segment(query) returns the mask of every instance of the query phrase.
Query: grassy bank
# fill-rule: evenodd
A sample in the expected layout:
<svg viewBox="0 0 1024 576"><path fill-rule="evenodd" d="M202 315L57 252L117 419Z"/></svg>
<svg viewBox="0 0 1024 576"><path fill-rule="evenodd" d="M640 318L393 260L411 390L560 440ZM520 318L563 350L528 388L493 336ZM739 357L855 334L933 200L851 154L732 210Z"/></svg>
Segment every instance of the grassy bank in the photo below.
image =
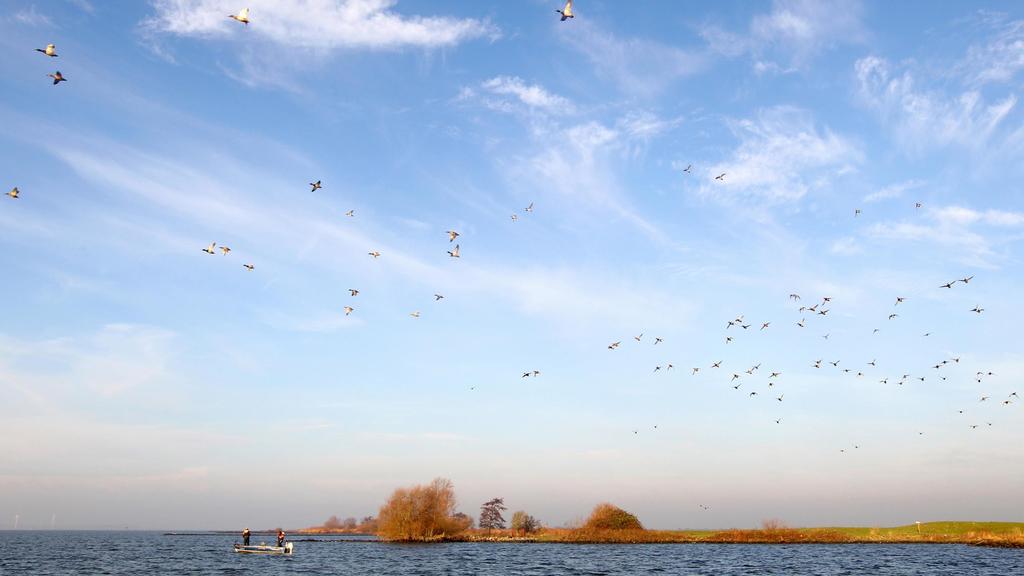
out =
<svg viewBox="0 0 1024 576"><path fill-rule="evenodd" d="M507 531L496 531L489 533L478 531L468 532L447 540L488 542L595 543L759 543L772 544L813 543L959 543L977 545L1024 548L1024 523L996 522L934 522L886 528L846 527L805 528L771 527L753 530L622 530L548 529L526 536Z"/></svg>

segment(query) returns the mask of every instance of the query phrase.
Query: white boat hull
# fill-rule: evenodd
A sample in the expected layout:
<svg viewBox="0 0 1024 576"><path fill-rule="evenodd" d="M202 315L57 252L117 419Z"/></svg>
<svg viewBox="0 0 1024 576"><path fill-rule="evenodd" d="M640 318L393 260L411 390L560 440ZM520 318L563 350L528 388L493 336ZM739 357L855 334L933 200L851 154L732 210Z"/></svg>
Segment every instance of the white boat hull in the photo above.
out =
<svg viewBox="0 0 1024 576"><path fill-rule="evenodd" d="M289 542L283 546L255 545L251 545L247 546L239 544L234 544L234 550L236 553L255 554L278 554L289 555L293 554L293 543Z"/></svg>

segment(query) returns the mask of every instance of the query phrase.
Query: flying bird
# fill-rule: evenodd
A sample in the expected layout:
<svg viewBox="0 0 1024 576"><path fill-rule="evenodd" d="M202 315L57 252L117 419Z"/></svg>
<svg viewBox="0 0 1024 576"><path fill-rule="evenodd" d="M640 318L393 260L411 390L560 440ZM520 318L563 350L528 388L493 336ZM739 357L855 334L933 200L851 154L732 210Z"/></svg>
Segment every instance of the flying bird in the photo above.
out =
<svg viewBox="0 0 1024 576"><path fill-rule="evenodd" d="M861 209L855 209L855 217L859 216L862 212Z"/></svg>
<svg viewBox="0 0 1024 576"><path fill-rule="evenodd" d="M231 253L231 248L226 246L222 246L219 248L224 256L226 256L230 251Z"/></svg>
<svg viewBox="0 0 1024 576"><path fill-rule="evenodd" d="M566 20L574 17L572 10L572 6L573 0L567 0L565 5L562 10L554 10L561 15L560 21L564 22Z"/></svg>
<svg viewBox="0 0 1024 576"><path fill-rule="evenodd" d="M517 214L513 214L511 215L511 219L513 222L517 222L518 220L518 216Z"/></svg>
<svg viewBox="0 0 1024 576"><path fill-rule="evenodd" d="M961 282L968 284L970 280L971 280L974 278L973 274L972 276L966 277L959 280Z"/></svg>
<svg viewBox="0 0 1024 576"><path fill-rule="evenodd" d="M453 230L448 230L447 233L449 237L449 241L452 242L461 234Z"/></svg>
<svg viewBox="0 0 1024 576"><path fill-rule="evenodd" d="M444 296L440 294L435 293L434 295L435 301L438 301L444 298Z"/></svg>
<svg viewBox="0 0 1024 576"><path fill-rule="evenodd" d="M620 346L621 342L619 341L615 341L617 342L614 342L608 346L608 349L613 350L617 349Z"/></svg>
<svg viewBox="0 0 1024 576"><path fill-rule="evenodd" d="M380 257L381 253L378 251L372 251L367 253L371 256L375 259Z"/></svg>
<svg viewBox="0 0 1024 576"><path fill-rule="evenodd" d="M453 258L459 258L460 256L460 245L457 244L454 248L453 250L447 251L448 255Z"/></svg>
<svg viewBox="0 0 1024 576"><path fill-rule="evenodd" d="M954 282L949 282L945 284L940 286L940 288L947 288L951 289L956 281L952 281Z"/></svg>
<svg viewBox="0 0 1024 576"><path fill-rule="evenodd" d="M52 57L59 57L55 50L55 45L51 43L46 45L45 49L37 48L34 50L42 53L47 56Z"/></svg>
<svg viewBox="0 0 1024 576"><path fill-rule="evenodd" d="M355 309L350 306L345 306L343 309L346 316L350 315L354 310Z"/></svg>
<svg viewBox="0 0 1024 576"><path fill-rule="evenodd" d="M723 181L724 181L724 177L726 176L726 173L722 173L714 178L716 179L714 180Z"/></svg>
<svg viewBox="0 0 1024 576"><path fill-rule="evenodd" d="M59 70L53 74L49 74L46 76L53 78L53 85L56 85L67 80L62 74Z"/></svg>
<svg viewBox="0 0 1024 576"><path fill-rule="evenodd" d="M710 366L713 368L720 368L722 361L717 361Z"/></svg>
<svg viewBox="0 0 1024 576"><path fill-rule="evenodd" d="M249 16L249 8L247 7L239 11L238 15L228 15L228 17L233 19L246 25L246 26L250 23Z"/></svg>
<svg viewBox="0 0 1024 576"><path fill-rule="evenodd" d="M523 210L527 213L532 213L533 211L534 203L532 202Z"/></svg>
<svg viewBox="0 0 1024 576"><path fill-rule="evenodd" d="M656 337L654 341L654 345L656 345L659 343L663 342L663 339L659 337Z"/></svg>
<svg viewBox="0 0 1024 576"><path fill-rule="evenodd" d="M321 180L317 180L317 181L309 183L311 187L311 192L315 192L317 190L322 188L322 185Z"/></svg>
<svg viewBox="0 0 1024 576"><path fill-rule="evenodd" d="M414 318L420 318L420 313L419 311L415 311L411 313L410 312L410 316Z"/></svg>
<svg viewBox="0 0 1024 576"><path fill-rule="evenodd" d="M250 271L253 271L254 269L254 265L252 264L243 264L243 267Z"/></svg>
<svg viewBox="0 0 1024 576"><path fill-rule="evenodd" d="M18 199L20 194L20 190L16 187L15 187L10 190L9 192L5 194L13 199Z"/></svg>
<svg viewBox="0 0 1024 576"><path fill-rule="evenodd" d="M354 217L354 210L348 210L345 214L345 216L352 217Z"/></svg>
<svg viewBox="0 0 1024 576"><path fill-rule="evenodd" d="M799 301L801 299L800 295L795 293L791 293L790 295L789 293L789 298L795 301Z"/></svg>
<svg viewBox="0 0 1024 576"><path fill-rule="evenodd" d="M978 306L975 306L974 308L969 311L971 311L979 314L983 312L985 310L984 309Z"/></svg>
<svg viewBox="0 0 1024 576"><path fill-rule="evenodd" d="M354 297L358 295L361 292L357 289L348 289L349 293L350 291L350 296Z"/></svg>
<svg viewBox="0 0 1024 576"><path fill-rule="evenodd" d="M770 322L764 322L761 327L760 330L763 330L770 326Z"/></svg>
<svg viewBox="0 0 1024 576"><path fill-rule="evenodd" d="M208 247L204 248L205 249L201 250L209 254L215 254L215 250L216 244L215 242L211 242Z"/></svg>
<svg viewBox="0 0 1024 576"><path fill-rule="evenodd" d="M688 165L684 170L683 168L683 172L690 173L692 169L692 164L688 164Z"/></svg>
<svg viewBox="0 0 1024 576"><path fill-rule="evenodd" d="M900 315L893 313L888 316L888 319L891 320L896 318Z"/></svg>

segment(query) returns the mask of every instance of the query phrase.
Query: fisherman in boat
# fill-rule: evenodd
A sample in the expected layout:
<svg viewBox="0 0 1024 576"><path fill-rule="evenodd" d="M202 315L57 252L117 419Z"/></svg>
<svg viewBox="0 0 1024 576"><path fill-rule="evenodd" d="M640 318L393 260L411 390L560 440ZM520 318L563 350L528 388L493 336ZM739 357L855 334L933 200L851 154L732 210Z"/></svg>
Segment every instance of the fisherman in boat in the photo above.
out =
<svg viewBox="0 0 1024 576"><path fill-rule="evenodd" d="M284 546L285 536L285 532L281 529L279 529L277 536L277 545L278 547L282 547Z"/></svg>
<svg viewBox="0 0 1024 576"><path fill-rule="evenodd" d="M249 546L250 540L250 531L247 527L242 531L243 546Z"/></svg>

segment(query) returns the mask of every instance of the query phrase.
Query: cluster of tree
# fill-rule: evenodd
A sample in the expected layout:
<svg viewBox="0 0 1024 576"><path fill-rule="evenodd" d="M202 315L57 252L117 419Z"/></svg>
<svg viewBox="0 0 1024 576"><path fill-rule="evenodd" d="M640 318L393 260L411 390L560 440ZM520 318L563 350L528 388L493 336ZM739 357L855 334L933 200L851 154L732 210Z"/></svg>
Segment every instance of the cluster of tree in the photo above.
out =
<svg viewBox="0 0 1024 576"><path fill-rule="evenodd" d="M379 509L377 534L383 539L398 541L421 541L432 540L456 535L472 527L472 518L455 512L456 502L453 486L450 480L438 478L428 485L419 485L395 490L384 505Z"/></svg>
<svg viewBox="0 0 1024 576"><path fill-rule="evenodd" d="M359 520L353 517L349 517L344 519L340 519L335 515L333 515L318 529L327 532L346 532L370 534L377 532L377 520L372 516L367 516Z"/></svg>
<svg viewBox="0 0 1024 576"><path fill-rule="evenodd" d="M536 532L541 528L540 522L535 518L524 511L517 511L513 513L510 526L514 530L525 536L525 535Z"/></svg>
<svg viewBox="0 0 1024 576"><path fill-rule="evenodd" d="M503 498L495 498L484 503L481 507L480 519L478 524L481 529L487 530L488 534L493 530L500 530L506 528L505 520L502 514L507 508L503 502ZM538 531L541 527L540 523L536 518L521 510L513 513L510 528L515 531L524 535Z"/></svg>

